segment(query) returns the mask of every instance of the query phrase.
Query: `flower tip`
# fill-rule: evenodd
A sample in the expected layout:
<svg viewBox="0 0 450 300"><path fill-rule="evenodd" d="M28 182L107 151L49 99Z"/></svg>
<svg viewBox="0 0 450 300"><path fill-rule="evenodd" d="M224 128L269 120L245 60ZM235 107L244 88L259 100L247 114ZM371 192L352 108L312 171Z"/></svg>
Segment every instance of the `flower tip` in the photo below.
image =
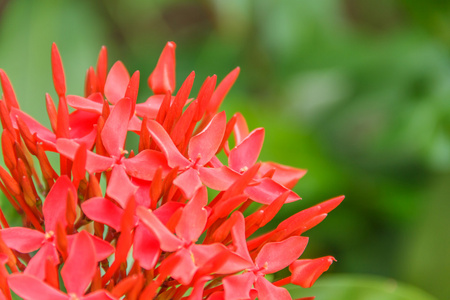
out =
<svg viewBox="0 0 450 300"><path fill-rule="evenodd" d="M106 46L102 46L98 56L96 70L97 71L98 83L99 92L103 93L104 91L104 87L106 80L107 73L108 57L107 48Z"/></svg>
<svg viewBox="0 0 450 300"><path fill-rule="evenodd" d="M19 108L19 105L17 101L15 93L11 83L6 73L3 69L0 69L0 83L3 91L4 97L4 99L7 105L8 109L11 109L11 107Z"/></svg>
<svg viewBox="0 0 450 300"><path fill-rule="evenodd" d="M334 257L330 256L326 256L320 258L314 259L310 259L298 260L292 263L289 267L292 274L291 283L298 285L304 288L310 288L322 274L328 270L333 261L336 261Z"/></svg>
<svg viewBox="0 0 450 300"><path fill-rule="evenodd" d="M51 50L52 54L52 58L54 55L59 55L59 51L57 46L55 42L54 43L53 41Z"/></svg>
<svg viewBox="0 0 450 300"><path fill-rule="evenodd" d="M55 43L52 44L51 54L52 72L55 89L59 97L63 97L64 96L66 92L66 88L65 77L62 63L59 51Z"/></svg>
<svg viewBox="0 0 450 300"><path fill-rule="evenodd" d="M176 46L176 43L172 41L168 41L170 42L167 42L166 47L170 48L171 49L175 50Z"/></svg>
<svg viewBox="0 0 450 300"><path fill-rule="evenodd" d="M339 196L334 198L334 200L337 204L338 205L345 199L345 195L341 195Z"/></svg>
<svg viewBox="0 0 450 300"><path fill-rule="evenodd" d="M164 94L168 91L173 92L175 89L175 52L176 44L173 42L168 42L164 48L160 56L156 66L154 70L151 74L148 79L148 84L149 86L155 94Z"/></svg>
<svg viewBox="0 0 450 300"><path fill-rule="evenodd" d="M140 77L140 71L138 70L133 73L133 74L130 79L127 87L125 93L125 97L131 98L132 102L132 107L131 111L130 118L134 115L135 111L135 102L136 104L138 94Z"/></svg>

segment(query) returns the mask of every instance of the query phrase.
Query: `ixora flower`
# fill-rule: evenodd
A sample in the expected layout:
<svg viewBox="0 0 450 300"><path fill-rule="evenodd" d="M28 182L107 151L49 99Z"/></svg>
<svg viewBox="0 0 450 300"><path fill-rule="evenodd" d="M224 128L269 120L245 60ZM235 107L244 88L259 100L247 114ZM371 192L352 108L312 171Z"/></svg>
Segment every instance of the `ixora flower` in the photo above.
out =
<svg viewBox="0 0 450 300"><path fill-rule="evenodd" d="M258 232L271 221L283 205L301 199L292 189L306 171L272 162L260 162L258 158L263 145L264 128L249 130L244 117L238 113L229 118L218 108L240 73L238 68L232 71L216 86L216 75L206 78L196 98L190 95L195 75L193 71L175 93L175 43L169 42L165 47L154 70L147 80L153 93L144 103L137 103L140 75L138 70L131 76L119 60L108 70L107 50L103 47L100 52L96 68L90 67L87 72L84 96L67 95L64 71L57 46L53 43L51 57L54 86L59 99L57 107L49 94L45 102L52 129L47 129L21 109L6 73L0 69L0 77L3 94L0 100L0 116L3 129L1 140L5 168L0 166L0 189L9 203L22 217L23 227L11 227L0 208L0 300L12 298L12 292L26 299L292 299L284 285L293 284L306 288L311 287L320 275L328 269L334 259L330 256L313 259L300 258L308 242L303 233L319 223L344 199L342 195L296 213L282 222L274 229L263 234ZM130 130L139 136L139 149L125 150L126 138ZM271 283L266 276L287 268L291 275ZM59 159L59 168L54 168L47 157L53 151ZM222 161L217 155L223 151L227 161ZM230 138L235 146L230 150Z"/></svg>

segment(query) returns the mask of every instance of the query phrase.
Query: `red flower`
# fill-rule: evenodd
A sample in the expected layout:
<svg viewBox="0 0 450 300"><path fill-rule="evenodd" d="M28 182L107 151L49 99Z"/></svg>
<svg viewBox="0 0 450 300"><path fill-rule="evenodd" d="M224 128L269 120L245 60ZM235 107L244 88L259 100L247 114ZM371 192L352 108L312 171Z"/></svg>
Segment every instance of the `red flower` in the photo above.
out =
<svg viewBox="0 0 450 300"><path fill-rule="evenodd" d="M218 112L221 103L237 78L240 69L236 68L216 86L216 75L206 78L197 96L190 95L195 75L191 72L176 93L175 88L175 43L169 42L164 49L154 70L148 78L148 85L153 92L144 103L137 103L140 73L136 70L131 77L122 62L117 61L108 72L106 47L101 49L96 68L88 68L84 96L66 95L65 75L58 49L53 44L51 57L54 86L59 99L57 108L48 94L45 100L52 130L47 129L21 110L11 84L4 71L0 70L3 98L0 102L0 117L3 129L1 142L6 169L0 166L0 188L13 208L22 215L23 227L10 227L5 215L0 211L0 299L11 300L11 290L25 299L267 299L292 299L283 285L290 283L309 288L334 260L331 256L314 259L299 259L309 241L304 232L321 222L344 198L339 196L299 212L286 219L274 229L258 236L254 234L273 219L284 204L301 199L292 189L306 171L272 162L258 162L264 139L264 128L258 128L250 131L242 114L237 113L228 120L224 112ZM131 131L139 136L139 147L130 151L125 149L127 135ZM291 275L273 283L265 277L289 267ZM47 156L49 150L59 156L59 172L51 164ZM233 133L235 148L230 149L229 142ZM226 163L219 159L221 150L225 153ZM69 115L68 104L75 110ZM41 168L35 168L34 157Z"/></svg>
<svg viewBox="0 0 450 300"><path fill-rule="evenodd" d="M190 139L188 147L188 158L184 157L177 148L164 128L157 121L149 121L147 125L150 133L158 146L163 152L167 159L169 166L173 168L179 168L182 172L174 181L174 185L180 188L184 195L187 199L191 198L202 185L201 178L199 174L204 167L215 155L222 141L225 130L226 122L225 112L216 115L202 131Z"/></svg>
<svg viewBox="0 0 450 300"><path fill-rule="evenodd" d="M9 276L8 281L9 285L14 292L25 299L72 299L70 300L81 299L97 300L106 299L115 299L103 290L97 291L84 296L85 291L95 274L97 267L97 258L93 242L86 231L82 231L76 237L68 257L61 271L61 275L65 286L67 290L67 295L61 292L33 275L25 274L17 274Z"/></svg>
<svg viewBox="0 0 450 300"><path fill-rule="evenodd" d="M37 230L20 227L13 227L0 230L0 234L3 241L7 246L22 253L28 253L39 250L29 261L25 273L30 274L42 279L45 277L45 265L49 259L55 265L59 264L59 256L57 250L58 246L57 239L62 237L56 236L57 231L57 226L64 228L68 227L67 215L71 214L67 210L75 211L76 207L76 203L65 202L67 205L61 205L61 200L70 197L76 198L76 192L70 180L65 176L60 176L53 186L46 198L43 208L46 232L45 234ZM89 235L97 250L99 261L103 260L111 254L114 250L110 245L97 237ZM69 249L74 236L68 236Z"/></svg>
<svg viewBox="0 0 450 300"><path fill-rule="evenodd" d="M213 272L221 274L233 273L248 267L249 263L219 243L207 245L198 245L194 244L198 239L204 230L207 220L207 212L205 208L207 201L206 187L199 189L199 190L188 204L182 209L180 218L175 229L176 236L171 233L167 228L151 211L147 210L142 207L138 208L138 215L145 226L155 235L159 242L161 250L169 253L175 252L170 256L161 264L160 268L165 271L184 285L189 285L196 273L205 267L203 263L207 263L214 258L221 261L220 266Z"/></svg>
<svg viewBox="0 0 450 300"><path fill-rule="evenodd" d="M222 166L220 162L216 162L217 168L203 169L199 171L203 179L205 184L214 189L219 190L227 190L240 176L250 168L254 166L258 158L262 147L264 136L264 129L260 128L253 131L238 143L236 147L229 152L228 161L229 167ZM272 172L272 177L279 168L276 164L271 168L267 163L263 169L266 173L259 172L263 174L255 177L253 183L244 190L246 194L255 201L264 204L269 204L282 194L288 191L289 195L286 202L293 202L301 198L294 192L282 185L287 180L279 179L280 183L274 180L267 175ZM302 170L297 170L291 168L292 176L301 177L305 172Z"/></svg>

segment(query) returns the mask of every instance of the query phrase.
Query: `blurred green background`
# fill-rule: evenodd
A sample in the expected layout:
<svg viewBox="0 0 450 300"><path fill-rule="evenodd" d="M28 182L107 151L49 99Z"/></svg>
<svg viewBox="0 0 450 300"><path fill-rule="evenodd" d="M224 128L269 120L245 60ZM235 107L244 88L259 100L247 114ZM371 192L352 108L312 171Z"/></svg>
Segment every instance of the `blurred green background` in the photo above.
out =
<svg viewBox="0 0 450 300"><path fill-rule="evenodd" d="M304 257L335 256L338 260L311 290L292 287L293 296L317 295L319 299L449 299L450 291L450 99L450 1L395 0L254 0L178 1L174 0L134 1L117 0L89 1L10 1L0 0L0 66L9 75L24 110L48 126L43 95L48 92L54 95L51 76L50 51L51 43L56 42L63 58L69 94L83 94L84 75L88 67L95 64L100 46L107 45L111 64L116 60L121 59L131 72L141 70L141 101L150 94L146 87L146 79L154 67L160 52L168 40L177 42L177 87L192 70L196 71L196 91L207 75L216 74L220 80L236 66L241 66L241 75L222 107L229 117L238 110L243 113L251 128L266 127L266 139L261 158L308 169L308 173L295 188L304 199L285 208L278 218L278 222L294 212L341 194L346 194L346 200L321 224L306 234L311 238Z"/></svg>

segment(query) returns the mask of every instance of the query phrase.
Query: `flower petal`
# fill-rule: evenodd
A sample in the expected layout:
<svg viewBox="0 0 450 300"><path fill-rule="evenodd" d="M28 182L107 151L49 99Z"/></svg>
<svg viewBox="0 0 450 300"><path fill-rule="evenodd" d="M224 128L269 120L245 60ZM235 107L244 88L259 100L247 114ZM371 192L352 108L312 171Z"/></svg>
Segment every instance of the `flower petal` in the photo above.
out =
<svg viewBox="0 0 450 300"><path fill-rule="evenodd" d="M258 158L263 145L264 137L264 128L259 128L254 130L239 144L235 148L231 150L228 159L230 168L237 172L240 172L249 168L253 166L256 162Z"/></svg>
<svg viewBox="0 0 450 300"><path fill-rule="evenodd" d="M64 204L67 198L68 193L72 193L73 199L78 199L76 190L72 183L68 177L64 175L65 176L60 176L52 187L45 200L43 206L43 211L45 222L45 228L47 232L52 231L56 232L56 225L59 221L63 227L67 226L66 213L66 205ZM75 201L74 204L73 211L75 211L76 207Z"/></svg>
<svg viewBox="0 0 450 300"><path fill-rule="evenodd" d="M283 241L279 242L268 243L263 246L261 250L258 254L255 260L256 265L260 267L264 267L264 273L269 274L274 273L288 266L297 259L298 259L305 249L308 242L308 238L299 236L293 236Z"/></svg>
<svg viewBox="0 0 450 300"><path fill-rule="evenodd" d="M224 292L222 291L218 292L215 292L209 295L208 300L226 300L225 295L224 297Z"/></svg>
<svg viewBox="0 0 450 300"><path fill-rule="evenodd" d="M24 299L39 299L66 300L70 298L61 292L48 285L39 279L31 275L23 274L13 274L8 277L8 283L11 289L18 295Z"/></svg>
<svg viewBox="0 0 450 300"><path fill-rule="evenodd" d="M248 126L245 119L241 113L237 113L235 114L236 120L236 122L233 130L235 138L235 144L238 145L249 135L249 131Z"/></svg>
<svg viewBox="0 0 450 300"><path fill-rule="evenodd" d="M177 166L184 168L190 165L189 160L184 157L179 151L174 144L169 135L163 127L157 122L153 120L148 120L147 127L152 137L158 146L164 154L166 156L169 166L173 168Z"/></svg>
<svg viewBox="0 0 450 300"><path fill-rule="evenodd" d="M169 220L172 216L180 207L184 207L185 205L186 204L170 201L172 202L168 202L154 210L153 213L163 224L167 224Z"/></svg>
<svg viewBox="0 0 450 300"><path fill-rule="evenodd" d="M125 97L130 98L132 103L132 106L130 114L130 118L134 115L135 111L135 107L137 99L139 87L140 72L139 71L135 71L128 83L127 88L125 93Z"/></svg>
<svg viewBox="0 0 450 300"><path fill-rule="evenodd" d="M110 103L115 104L121 99L125 96L125 93L130 80L130 76L125 66L121 61L117 61L111 68L106 79L104 90L104 94Z"/></svg>
<svg viewBox="0 0 450 300"><path fill-rule="evenodd" d="M236 172L225 166L217 168L206 168L202 167L198 169L201 181L207 186L215 190L222 191L227 190L234 182L240 178L240 175Z"/></svg>
<svg viewBox="0 0 450 300"><path fill-rule="evenodd" d="M215 113L219 108L223 100L233 85L239 74L240 70L239 66L233 70L222 80L213 94L210 101L209 100L207 111L209 113Z"/></svg>
<svg viewBox="0 0 450 300"><path fill-rule="evenodd" d="M88 234L92 241L95 249L96 256L97 262L99 262L109 257L115 250L115 248L107 242L100 238L96 236L89 234ZM77 235L78 234L73 234L75 235L71 235L67 236L68 249L70 250Z"/></svg>
<svg viewBox="0 0 450 300"><path fill-rule="evenodd" d="M133 115L129 121L127 129L130 131L134 132L139 135L142 126L142 122L137 116L133 114Z"/></svg>
<svg viewBox="0 0 450 300"><path fill-rule="evenodd" d="M154 95L149 97L145 102L137 104L135 109L136 111L136 115L140 116L141 117L146 117L150 119L155 119L157 115L162 103L165 96L166 95L162 94L160 95ZM173 101L174 97L172 97Z"/></svg>
<svg viewBox="0 0 450 300"><path fill-rule="evenodd" d="M38 122L33 118L22 111L17 109L13 107L10 112L11 120L14 127L18 130L18 126L16 121L16 117L19 117L27 126L31 134L36 134L36 138L44 144L46 150L55 151L55 147L54 145L56 141L56 135Z"/></svg>
<svg viewBox="0 0 450 300"><path fill-rule="evenodd" d="M109 154L117 157L121 156L124 149L125 142L127 131L129 118L131 110L131 100L128 98L124 98L116 103L108 118L105 123L105 124L101 133L101 137L103 144L105 148Z"/></svg>
<svg viewBox="0 0 450 300"><path fill-rule="evenodd" d="M173 102L168 109L163 124L168 133L172 133L173 127L177 121L181 116L183 112L183 108L184 108L186 104L190 102L189 95L192 89L194 81L195 76L195 72L193 70L182 84L177 93Z"/></svg>
<svg viewBox="0 0 450 300"><path fill-rule="evenodd" d="M231 251L221 243L214 243L206 245L200 244L199 245L195 244L191 246L191 250L194 256L195 262L199 269L203 271L211 273L224 274L228 274L238 272L252 267L254 264L248 261Z"/></svg>
<svg viewBox="0 0 450 300"><path fill-rule="evenodd" d="M102 113L103 105L102 103L99 103L90 99L75 95L69 95L66 97L68 105L76 109L99 114L99 115Z"/></svg>
<svg viewBox="0 0 450 300"><path fill-rule="evenodd" d="M187 204L183 209L181 217L175 229L177 236L181 238L187 242L196 242L203 231L205 227L207 220L208 213L205 208L208 201L208 197L206 187L201 187L195 195Z"/></svg>
<svg viewBox="0 0 450 300"><path fill-rule="evenodd" d="M187 107L176 122L171 132L171 138L175 145L180 145L191 138L192 130L194 130L195 124L196 123L193 119L195 115L198 111L198 101L195 101Z"/></svg>
<svg viewBox="0 0 450 300"><path fill-rule="evenodd" d="M199 91L197 99L199 106L198 104L198 109L196 114L194 118L194 121L200 121L205 114L208 105L214 92L217 80L217 75L212 75L214 76L208 77L206 78Z"/></svg>
<svg viewBox="0 0 450 300"><path fill-rule="evenodd" d="M292 167L272 162L263 162L259 171L262 175L272 169L276 170L271 178L276 182L290 189L292 189L301 177L302 178L306 173L308 171L304 169L299 169Z"/></svg>
<svg viewBox="0 0 450 300"><path fill-rule="evenodd" d="M42 244L45 240L45 235L40 231L27 228L19 227L11 227L0 230L0 237L8 247L18 251L22 253L29 253L34 251L40 248Z"/></svg>
<svg viewBox="0 0 450 300"><path fill-rule="evenodd" d="M115 165L112 170L112 173L106 191L107 195L115 200L120 204L122 208L125 208L128 201L132 195L136 192L137 188L136 186L132 184L129 178L124 169L123 165Z"/></svg>
<svg viewBox="0 0 450 300"><path fill-rule="evenodd" d="M66 138L59 138L56 142L56 148L57 152L73 161L75 158L76 153L79 147L79 144L74 141L74 140Z"/></svg>
<svg viewBox="0 0 450 300"><path fill-rule="evenodd" d="M179 187L182 192L184 197L188 199L191 199L196 192L201 186L202 188L202 183L199 178L198 171L191 168L189 168L189 169L179 175L173 182L175 186Z"/></svg>
<svg viewBox="0 0 450 300"><path fill-rule="evenodd" d="M73 181L78 183L80 181L85 178L86 172L86 160L87 152L86 147L83 143L78 148L73 161L72 167L72 171Z"/></svg>
<svg viewBox="0 0 450 300"><path fill-rule="evenodd" d="M161 250L171 252L173 252L181 248L183 244L183 241L170 232L168 228L158 219L152 211L147 209L141 206L137 208L136 213L142 222L155 236L159 241Z"/></svg>
<svg viewBox="0 0 450 300"><path fill-rule="evenodd" d="M161 54L156 66L154 70L151 74L148 79L148 84L155 94L165 94L167 91L174 92L175 88L175 52L176 44L173 42L168 42L164 48Z"/></svg>
<svg viewBox="0 0 450 300"><path fill-rule="evenodd" d="M88 295L81 298L83 300L112 300L116 299L116 298L108 294L108 292L104 290L100 290L89 294Z"/></svg>
<svg viewBox="0 0 450 300"><path fill-rule="evenodd" d="M26 274L35 276L40 279L44 281L45 277L46 261L49 260L54 265L59 265L59 255L54 244L47 242L41 248L31 259L28 264L24 272Z"/></svg>
<svg viewBox="0 0 450 300"><path fill-rule="evenodd" d="M152 150L144 150L132 158L123 160L123 163L125 167L126 173L132 177L138 178L143 180L152 181L154 176L157 169L161 166L163 171L163 178L170 170L169 166L167 165L167 161L164 155L160 152Z"/></svg>
<svg viewBox="0 0 450 300"><path fill-rule="evenodd" d="M312 220L317 217L328 213L338 206L343 200L345 196L339 196L323 202L316 205L307 209L301 211L293 215L287 219L281 222L277 227L276 231L286 230L288 234L304 227Z"/></svg>
<svg viewBox="0 0 450 300"><path fill-rule="evenodd" d="M3 93L3 97L5 101L8 108L9 110L13 107L19 109L19 105L12 85L8 77L4 71L4 70L0 69L0 83L2 87Z"/></svg>
<svg viewBox="0 0 450 300"><path fill-rule="evenodd" d="M137 186L137 190L134 195L136 206L140 206L141 205L146 207L149 208L151 204L151 199L149 196L151 192L150 190L152 183L152 182L135 178L131 177L131 181L133 185Z"/></svg>
<svg viewBox="0 0 450 300"><path fill-rule="evenodd" d="M99 115L96 113L89 112L80 110L76 110L69 115L69 128L70 138L75 139L83 140L87 140L87 137L90 137L92 131L97 132L96 128ZM96 136L95 134L94 137L89 139L90 143L85 145L89 149L91 149Z"/></svg>
<svg viewBox="0 0 450 300"><path fill-rule="evenodd" d="M289 268L292 273L291 279L291 283L299 285L304 288L310 288L320 276L323 273L328 270L333 261L337 261L331 256L328 256L315 259L308 259L298 260L292 263Z"/></svg>
<svg viewBox="0 0 450 300"><path fill-rule="evenodd" d="M97 262L95 250L93 243L89 235L86 231L82 231L76 235L76 236L71 247L68 257L61 271L61 275L68 293L73 293L78 296L82 296L94 276L97 265Z"/></svg>
<svg viewBox="0 0 450 300"><path fill-rule="evenodd" d="M59 51L55 43L52 44L51 55L52 73L54 85L56 91L59 97L63 97L65 95L66 91L66 87L64 71Z"/></svg>
<svg viewBox="0 0 450 300"><path fill-rule="evenodd" d="M258 292L258 299L263 300L290 300L292 299L289 293L285 288L279 287L278 287L274 285L262 276L258 276L255 283L255 287Z"/></svg>
<svg viewBox="0 0 450 300"><path fill-rule="evenodd" d="M119 232L120 230L120 221L123 215L123 210L114 204L109 200L102 197L94 197L82 203L81 207L86 216L90 219L107 225L113 228Z"/></svg>
<svg viewBox="0 0 450 300"><path fill-rule="evenodd" d="M253 200L259 203L266 204L270 204L281 195L289 190L289 194L287 198L285 203L289 203L301 199L296 193L290 190L269 178L264 178L259 181L259 184L252 186L250 186L245 189L245 193Z"/></svg>
<svg viewBox="0 0 450 300"><path fill-rule="evenodd" d="M110 169L114 166L114 159L109 157L102 156L90 151L87 151L86 164L86 170L91 174L106 171Z"/></svg>
<svg viewBox="0 0 450 300"><path fill-rule="evenodd" d="M115 159L103 156L87 150L86 163L86 169L90 174L105 171L113 167ZM56 148L58 152L73 161L75 158L76 150L80 147L78 143L73 140L68 139L64 138L59 138L56 143Z"/></svg>
<svg viewBox="0 0 450 300"><path fill-rule="evenodd" d="M188 249L182 248L174 254L163 260L160 266L161 273L167 273L183 285L189 285L191 282L195 274L199 268L194 264L194 260L191 253Z"/></svg>
<svg viewBox="0 0 450 300"><path fill-rule="evenodd" d="M90 237L93 243L95 249L96 257L97 261L99 262L109 257L115 250L115 248L107 242L100 238L96 236L89 234Z"/></svg>
<svg viewBox="0 0 450 300"><path fill-rule="evenodd" d="M192 300L203 299L203 295L204 287L205 283L209 281L214 278L211 276L202 276L201 278L197 279L193 285L193 287L192 291L187 300ZM210 299L209 296L208 299Z"/></svg>
<svg viewBox="0 0 450 300"><path fill-rule="evenodd" d="M232 237L233 241L233 244L235 248L235 253L253 265L253 261L250 256L247 246L245 232L245 222L243 214L239 211L237 211L233 213L235 215L236 221L234 225L231 230Z"/></svg>
<svg viewBox="0 0 450 300"><path fill-rule="evenodd" d="M108 61L107 56L108 58L107 52L107 48L104 46L102 46L98 57L96 69L97 73L99 89L99 92L103 93L106 79L107 75L107 69Z"/></svg>
<svg viewBox="0 0 450 300"><path fill-rule="evenodd" d="M135 230L134 240L133 255L134 259L138 260L141 267L147 270L154 268L157 262L161 252L160 249L160 245L158 239L143 225L138 225Z"/></svg>
<svg viewBox="0 0 450 300"><path fill-rule="evenodd" d="M255 280L255 276L253 272L249 272L245 273L231 276L228 276L223 279L223 283L225 295L225 299L231 300L250 299L250 291Z"/></svg>
<svg viewBox="0 0 450 300"><path fill-rule="evenodd" d="M226 117L225 112L221 112L215 116L207 126L199 133L190 139L188 153L189 157L193 160L197 160L199 157L197 164L202 166L209 162L216 153L220 145L225 131L226 123Z"/></svg>

